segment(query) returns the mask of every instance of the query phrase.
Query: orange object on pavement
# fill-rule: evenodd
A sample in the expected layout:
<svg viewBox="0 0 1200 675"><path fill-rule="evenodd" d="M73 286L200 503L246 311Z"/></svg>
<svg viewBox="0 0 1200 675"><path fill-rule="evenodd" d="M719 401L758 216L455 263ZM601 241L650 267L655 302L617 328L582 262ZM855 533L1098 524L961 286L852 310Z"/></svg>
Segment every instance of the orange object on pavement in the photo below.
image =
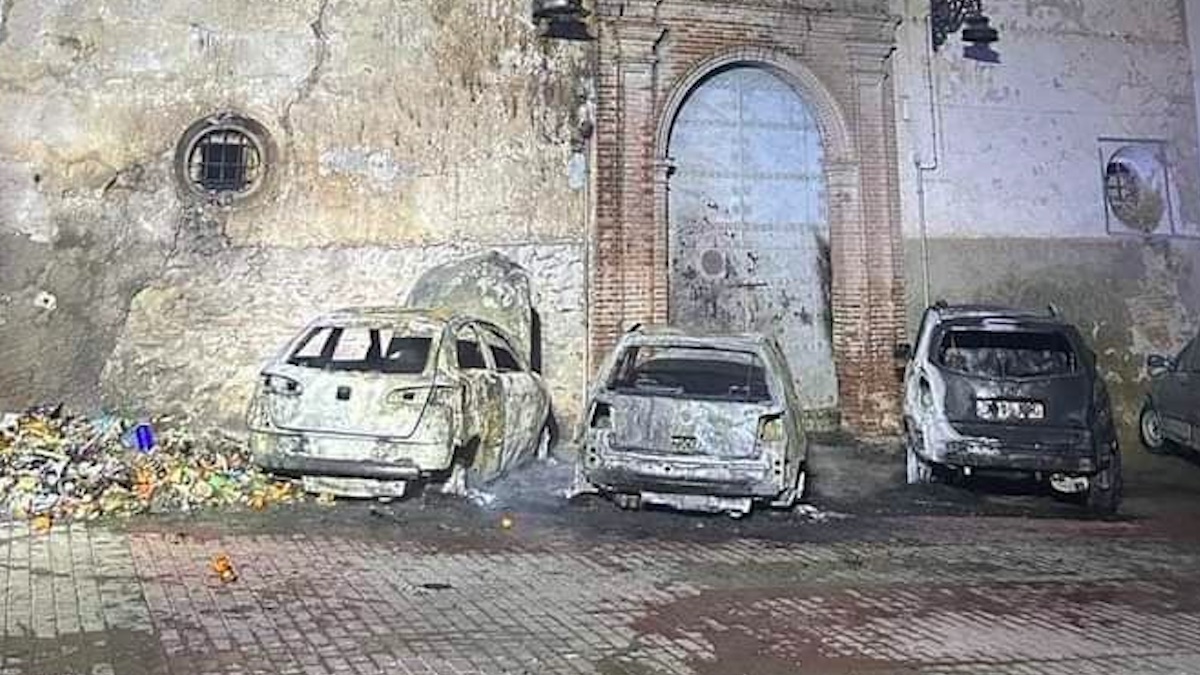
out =
<svg viewBox="0 0 1200 675"><path fill-rule="evenodd" d="M210 562L210 567L218 576L221 581L225 583L229 583L238 580L238 575L231 560L227 554L222 553L214 556Z"/></svg>

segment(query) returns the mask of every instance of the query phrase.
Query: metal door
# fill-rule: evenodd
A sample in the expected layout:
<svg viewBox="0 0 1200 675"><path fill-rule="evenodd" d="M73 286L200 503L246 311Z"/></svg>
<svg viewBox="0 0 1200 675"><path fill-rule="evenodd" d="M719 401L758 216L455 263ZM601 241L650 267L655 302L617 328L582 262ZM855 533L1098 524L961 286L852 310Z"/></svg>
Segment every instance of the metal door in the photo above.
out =
<svg viewBox="0 0 1200 675"><path fill-rule="evenodd" d="M669 182L671 268L670 315L672 323L691 328L722 331L755 331L776 335L791 365L803 408L810 410L832 409L838 401L831 342L829 238L820 132L804 100L790 85L767 69L740 65L719 71L700 83L690 94L674 122L668 151L675 167Z"/></svg>

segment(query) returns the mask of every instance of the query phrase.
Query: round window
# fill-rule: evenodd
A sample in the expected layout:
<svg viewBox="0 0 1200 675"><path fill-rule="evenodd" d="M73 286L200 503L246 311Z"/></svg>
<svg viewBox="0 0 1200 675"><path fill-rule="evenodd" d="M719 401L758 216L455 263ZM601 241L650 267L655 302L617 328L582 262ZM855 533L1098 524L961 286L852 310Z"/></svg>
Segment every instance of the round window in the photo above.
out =
<svg viewBox="0 0 1200 675"><path fill-rule="evenodd" d="M1158 229L1166 213L1166 187L1165 170L1160 156L1150 148L1139 146L1124 146L1112 154L1105 167L1105 197L1112 214L1126 227L1146 233L1151 233Z"/></svg>
<svg viewBox="0 0 1200 675"><path fill-rule="evenodd" d="M230 114L220 114L199 121L191 126L180 141L176 155L177 176L183 186L191 193L216 202L227 203L248 197L258 191L266 180L269 170L270 148L265 128L253 120Z"/></svg>

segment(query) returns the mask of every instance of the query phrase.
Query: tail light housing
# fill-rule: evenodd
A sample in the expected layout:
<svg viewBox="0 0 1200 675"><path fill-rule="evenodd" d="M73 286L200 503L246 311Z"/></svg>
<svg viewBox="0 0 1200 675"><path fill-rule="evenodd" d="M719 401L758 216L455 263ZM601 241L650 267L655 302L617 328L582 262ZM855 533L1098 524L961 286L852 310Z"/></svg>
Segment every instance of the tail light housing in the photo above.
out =
<svg viewBox="0 0 1200 675"><path fill-rule="evenodd" d="M776 444L781 443L787 440L787 431L784 427L784 416L780 413L778 414L766 414L758 419L758 442L766 444Z"/></svg>
<svg viewBox="0 0 1200 675"><path fill-rule="evenodd" d="M291 378L279 375L267 374L263 376L263 387L269 393L289 397L297 397L302 394L303 388L300 382Z"/></svg>
<svg viewBox="0 0 1200 675"><path fill-rule="evenodd" d="M384 400L389 407L398 408L408 406L424 406L427 401L435 405L453 406L458 403L461 392L460 388L456 386L448 386L423 387L411 387L394 389L388 393Z"/></svg>
<svg viewBox="0 0 1200 675"><path fill-rule="evenodd" d="M786 441L786 431L784 426L782 414L775 414L761 417L758 426L758 440L763 443L768 444L777 444Z"/></svg>
<svg viewBox="0 0 1200 675"><path fill-rule="evenodd" d="M589 427L596 430L608 430L612 428L612 410L610 404L603 402L596 402L593 407L589 420Z"/></svg>

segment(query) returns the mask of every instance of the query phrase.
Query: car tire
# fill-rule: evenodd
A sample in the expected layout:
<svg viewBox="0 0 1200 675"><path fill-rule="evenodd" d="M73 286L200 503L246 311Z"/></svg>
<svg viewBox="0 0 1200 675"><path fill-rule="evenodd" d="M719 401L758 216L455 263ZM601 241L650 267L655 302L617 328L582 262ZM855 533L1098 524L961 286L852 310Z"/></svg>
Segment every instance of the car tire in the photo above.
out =
<svg viewBox="0 0 1200 675"><path fill-rule="evenodd" d="M1150 402L1143 405L1139 418L1139 437L1143 446L1152 453L1164 453L1167 449L1167 442L1163 433L1161 415Z"/></svg>
<svg viewBox="0 0 1200 675"><path fill-rule="evenodd" d="M928 484L934 482L935 476L934 465L920 457L915 448L911 438L906 445L906 475L907 483L911 485L924 484Z"/></svg>
<svg viewBox="0 0 1200 675"><path fill-rule="evenodd" d="M1114 451L1108 468L1091 477L1086 495L1086 503L1089 510L1096 515L1105 516L1113 515L1117 512L1122 498L1123 483L1121 456L1120 451Z"/></svg>

